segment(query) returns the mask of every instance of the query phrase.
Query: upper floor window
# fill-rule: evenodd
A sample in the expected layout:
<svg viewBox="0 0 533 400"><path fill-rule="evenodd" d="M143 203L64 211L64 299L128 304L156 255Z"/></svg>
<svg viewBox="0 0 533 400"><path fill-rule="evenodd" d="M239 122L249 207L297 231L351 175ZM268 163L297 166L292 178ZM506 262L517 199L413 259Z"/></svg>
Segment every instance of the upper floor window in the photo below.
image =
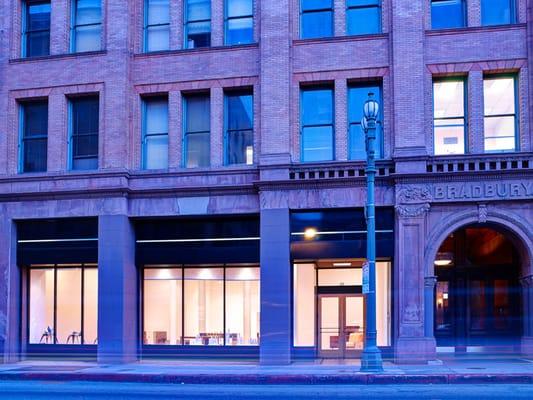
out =
<svg viewBox="0 0 533 400"><path fill-rule="evenodd" d="M325 87L302 88L301 97L301 145L302 153L301 158L303 162L323 161L334 160L334 122L333 89Z"/></svg>
<svg viewBox="0 0 533 400"><path fill-rule="evenodd" d="M228 45L244 44L253 42L253 0L226 0L226 22L225 31L226 29L225 42Z"/></svg>
<svg viewBox="0 0 533 400"><path fill-rule="evenodd" d="M70 167L74 170L89 170L98 168L98 149L99 117L99 100L98 96L86 96L73 98L70 101L71 128L70 133Z"/></svg>
<svg viewBox="0 0 533 400"><path fill-rule="evenodd" d="M43 172L47 170L47 148L48 126L48 100L25 102L21 106L21 133L20 154L21 158L20 169L21 172Z"/></svg>
<svg viewBox="0 0 533 400"><path fill-rule="evenodd" d="M102 24L101 17L101 0L74 0L73 4L72 43L72 52L79 52L96 51L101 49L101 36Z"/></svg>
<svg viewBox="0 0 533 400"><path fill-rule="evenodd" d="M185 5L185 47L188 48L209 47L211 44L211 0L186 0Z"/></svg>
<svg viewBox="0 0 533 400"><path fill-rule="evenodd" d="M379 33L381 30L381 0L346 0L347 34L350 35L355 35Z"/></svg>
<svg viewBox="0 0 533 400"><path fill-rule="evenodd" d="M482 25L494 25L515 23L516 19L516 0L481 0Z"/></svg>
<svg viewBox="0 0 533 400"><path fill-rule="evenodd" d="M210 165L210 98L208 93L203 94L195 94L189 95L184 98L185 131L184 132L184 164L186 168L207 167Z"/></svg>
<svg viewBox="0 0 533 400"><path fill-rule="evenodd" d="M432 29L438 29L457 28L466 26L466 9L464 0L431 0L431 25Z"/></svg>
<svg viewBox="0 0 533 400"><path fill-rule="evenodd" d="M434 153L437 155L460 154L465 154L465 80L460 78L435 80L433 83L434 117Z"/></svg>
<svg viewBox="0 0 533 400"><path fill-rule="evenodd" d="M237 92L227 92L225 96L225 125L226 165L241 164L253 165L253 94L249 91Z"/></svg>
<svg viewBox="0 0 533 400"><path fill-rule="evenodd" d="M146 52L167 50L171 47L169 45L170 29L169 6L169 0L146 0L145 4L144 27L144 48Z"/></svg>
<svg viewBox="0 0 533 400"><path fill-rule="evenodd" d="M22 53L23 57L32 57L49 55L50 45L50 25L51 5L49 1L28 0L24 2L23 25L23 32Z"/></svg>
<svg viewBox="0 0 533 400"><path fill-rule="evenodd" d="M312 38L329 37L333 36L333 0L301 0L301 39Z"/></svg>
<svg viewBox="0 0 533 400"><path fill-rule="evenodd" d="M143 100L143 168L148 169L164 169L168 167L168 101L167 97L151 97Z"/></svg>
<svg viewBox="0 0 533 400"><path fill-rule="evenodd" d="M357 84L349 87L348 98L349 130L348 147L349 145L349 159L354 160L362 160L366 159L366 141L365 134L361 126L361 121L363 117L363 108L364 104L368 99L369 93L373 93L375 98L381 103L381 87L375 84ZM382 107L380 107L380 113L376 125L376 133L375 150L376 158L381 158L383 153L382 149L383 145L382 124Z"/></svg>
<svg viewBox="0 0 533 400"><path fill-rule="evenodd" d="M484 78L484 148L486 152L503 151L515 151L517 148L517 138L518 124L516 100L516 79L512 76L489 76Z"/></svg>

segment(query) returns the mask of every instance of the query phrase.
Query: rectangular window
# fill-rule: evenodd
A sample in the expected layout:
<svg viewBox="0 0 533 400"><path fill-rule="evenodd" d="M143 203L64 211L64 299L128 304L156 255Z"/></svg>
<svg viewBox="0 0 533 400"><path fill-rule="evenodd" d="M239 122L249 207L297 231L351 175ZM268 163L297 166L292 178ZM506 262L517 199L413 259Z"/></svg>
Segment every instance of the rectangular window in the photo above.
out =
<svg viewBox="0 0 533 400"><path fill-rule="evenodd" d="M516 0L481 0L482 25L488 26L489 25L511 24L516 22Z"/></svg>
<svg viewBox="0 0 533 400"><path fill-rule="evenodd" d="M431 0L431 23L432 29L437 29L458 28L466 26L466 9L464 0Z"/></svg>
<svg viewBox="0 0 533 400"><path fill-rule="evenodd" d="M258 345L260 316L259 267L230 267L184 268L180 267L160 268L146 268L144 272L143 313L144 317L143 336L143 344L149 345L223 346Z"/></svg>
<svg viewBox="0 0 533 400"><path fill-rule="evenodd" d="M70 101L71 125L70 143L71 163L71 169L76 170L89 170L98 168L98 153L99 119L99 100L98 96L89 96L85 97L72 98Z"/></svg>
<svg viewBox="0 0 533 400"><path fill-rule="evenodd" d="M102 27L101 4L101 0L74 0L72 9L73 14L72 33L72 52L79 52L96 51L101 49L101 35Z"/></svg>
<svg viewBox="0 0 533 400"><path fill-rule="evenodd" d="M516 77L495 76L484 78L484 148L486 152L503 151L515 151L517 148L517 127L518 123L516 101Z"/></svg>
<svg viewBox="0 0 533 400"><path fill-rule="evenodd" d="M348 92L349 136L348 144L349 148L349 158L352 160L365 160L367 156L366 153L366 142L365 134L361 126L361 121L363 117L363 108L364 104L368 99L369 93L373 93L376 100L382 104L381 97L381 87L374 84L372 85L354 85L349 87ZM383 158L383 151L382 106L380 110L376 124L376 129L375 154L376 158Z"/></svg>
<svg viewBox="0 0 533 400"><path fill-rule="evenodd" d="M301 33L300 35L302 39L312 38L329 37L333 36L333 0L301 0Z"/></svg>
<svg viewBox="0 0 533 400"><path fill-rule="evenodd" d="M355 35L372 34L381 32L381 0L346 0L346 4L347 8L346 12L347 24L347 35Z"/></svg>
<svg viewBox="0 0 533 400"><path fill-rule="evenodd" d="M225 124L226 164L228 165L240 164L253 165L253 96L251 92L247 91L245 92L228 92L225 96Z"/></svg>
<svg viewBox="0 0 533 400"><path fill-rule="evenodd" d="M30 268L29 279L29 344L93 345L97 343L98 273L95 265L51 265L45 268L40 267Z"/></svg>
<svg viewBox="0 0 533 400"><path fill-rule="evenodd" d="M302 88L301 95L301 143L302 153L301 158L303 162L328 161L334 159L334 121L333 90L329 88Z"/></svg>
<svg viewBox="0 0 533 400"><path fill-rule="evenodd" d="M185 4L185 47L191 49L189 48L209 47L211 44L211 0L187 0Z"/></svg>
<svg viewBox="0 0 533 400"><path fill-rule="evenodd" d="M168 168L168 101L167 97L154 97L152 98L147 98L143 100L143 168L148 169L163 169Z"/></svg>
<svg viewBox="0 0 533 400"><path fill-rule="evenodd" d="M453 78L455 79L434 80L433 85L434 140L434 155L464 154L466 149L465 134L465 80L461 78Z"/></svg>
<svg viewBox="0 0 533 400"><path fill-rule="evenodd" d="M145 9L144 44L144 49L146 52L161 51L168 50L170 47L169 43L170 31L169 0L145 0Z"/></svg>
<svg viewBox="0 0 533 400"><path fill-rule="evenodd" d="M51 6L50 1L27 0L24 4L23 37L22 53L23 57L32 57L49 55L50 45L50 26Z"/></svg>
<svg viewBox="0 0 533 400"><path fill-rule="evenodd" d="M36 101L34 102L28 102L21 105L22 120L21 121L21 163L20 168L21 172L43 172L47 170L47 147L48 125L48 101Z"/></svg>
<svg viewBox="0 0 533 400"><path fill-rule="evenodd" d="M226 0L226 19L225 26L226 30L225 41L226 45L233 45L244 44L253 42L253 0Z"/></svg>
<svg viewBox="0 0 533 400"><path fill-rule="evenodd" d="M210 99L209 94L197 94L184 97L185 132L184 133L184 163L186 168L208 167L210 164Z"/></svg>

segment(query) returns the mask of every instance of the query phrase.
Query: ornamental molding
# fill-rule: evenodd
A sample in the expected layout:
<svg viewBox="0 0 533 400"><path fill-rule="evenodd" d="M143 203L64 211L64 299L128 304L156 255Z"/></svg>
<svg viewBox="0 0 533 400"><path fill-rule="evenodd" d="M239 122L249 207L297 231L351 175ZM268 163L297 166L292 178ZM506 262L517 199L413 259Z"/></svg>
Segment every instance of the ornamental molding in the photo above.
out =
<svg viewBox="0 0 533 400"><path fill-rule="evenodd" d="M479 204L478 207L478 222L481 223L486 223L487 221L488 213L488 209L486 204Z"/></svg>
<svg viewBox="0 0 533 400"><path fill-rule="evenodd" d="M425 215L430 209L430 203L432 200L431 190L429 186L425 185L421 186L410 185L402 187L397 191L396 200L396 210L401 218L413 218Z"/></svg>
<svg viewBox="0 0 533 400"><path fill-rule="evenodd" d="M422 216L426 214L430 209L430 204L428 203L417 205L397 205L395 208L398 213L400 217L407 218L414 218Z"/></svg>

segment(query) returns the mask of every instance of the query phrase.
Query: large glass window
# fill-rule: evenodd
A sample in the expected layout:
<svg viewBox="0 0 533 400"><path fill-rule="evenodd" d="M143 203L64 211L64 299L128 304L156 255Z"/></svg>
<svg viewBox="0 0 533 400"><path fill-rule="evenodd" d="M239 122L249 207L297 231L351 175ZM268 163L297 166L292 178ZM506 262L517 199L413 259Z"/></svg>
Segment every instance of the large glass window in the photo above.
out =
<svg viewBox="0 0 533 400"><path fill-rule="evenodd" d="M185 131L184 134L184 163L187 168L206 167L210 166L210 99L209 94L199 94L189 95L184 98Z"/></svg>
<svg viewBox="0 0 533 400"><path fill-rule="evenodd" d="M70 100L71 118L70 152L71 152L71 169L76 170L89 170L98 168L98 143L99 121L99 100L98 96L88 96L84 97L73 98Z"/></svg>
<svg viewBox="0 0 533 400"><path fill-rule="evenodd" d="M482 25L497 25L514 23L516 20L516 0L481 0Z"/></svg>
<svg viewBox="0 0 533 400"><path fill-rule="evenodd" d="M381 0L346 0L347 34L350 35L357 35L379 33L381 30Z"/></svg>
<svg viewBox="0 0 533 400"><path fill-rule="evenodd" d="M211 44L211 0L186 0L185 7L185 47L190 48L209 47Z"/></svg>
<svg viewBox="0 0 533 400"><path fill-rule="evenodd" d="M294 295L293 304L294 326L294 346L315 346L315 326L316 322L315 299L316 273L314 264L295 264L293 269Z"/></svg>
<svg viewBox="0 0 533 400"><path fill-rule="evenodd" d="M79 52L96 51L101 49L101 37L102 25L101 4L101 0L73 0L73 7L72 40L72 52Z"/></svg>
<svg viewBox="0 0 533 400"><path fill-rule="evenodd" d="M432 29L436 29L457 28L466 26L465 19L466 21L466 8L463 0L431 0L431 23Z"/></svg>
<svg viewBox="0 0 533 400"><path fill-rule="evenodd" d="M333 0L301 0L301 30L300 35L302 39L311 38L329 37L333 36Z"/></svg>
<svg viewBox="0 0 533 400"><path fill-rule="evenodd" d="M333 90L329 88L302 88L301 97L301 125L302 155L301 157L303 162L323 161L333 160L334 156L334 121Z"/></svg>
<svg viewBox="0 0 533 400"><path fill-rule="evenodd" d="M21 172L42 172L47 170L47 147L48 125L48 101L36 101L22 104L21 107L22 116L21 127L22 134L21 141L21 163L20 168Z"/></svg>
<svg viewBox="0 0 533 400"><path fill-rule="evenodd" d="M225 129L226 151L226 164L230 165L237 164L242 164L253 165L253 96L251 91L239 92L227 92L225 96Z"/></svg>
<svg viewBox="0 0 533 400"><path fill-rule="evenodd" d="M144 48L146 52L168 50L169 48L170 25L169 8L169 0L146 0L145 5Z"/></svg>
<svg viewBox="0 0 533 400"><path fill-rule="evenodd" d="M50 1L27 0L24 4L23 39L23 57L30 57L49 55L50 43L50 24L51 6Z"/></svg>
<svg viewBox="0 0 533 400"><path fill-rule="evenodd" d="M219 266L207 267L177 267L152 267L144 269L144 323L143 344L154 345L226 346L249 345L259 345L259 318L260 312L259 293L259 268L254 266L226 267Z"/></svg>
<svg viewBox="0 0 533 400"><path fill-rule="evenodd" d="M143 101L143 109L144 113L143 124L143 165L145 169L164 169L168 167L168 101L167 97L156 97L152 98L145 98Z"/></svg>
<svg viewBox="0 0 533 400"><path fill-rule="evenodd" d="M484 148L486 152L501 151L514 151L517 147L517 128L518 122L516 104L516 96L515 77L509 76L493 76L484 78Z"/></svg>
<svg viewBox="0 0 533 400"><path fill-rule="evenodd" d="M370 85L353 85L349 87L348 95L349 107L348 105L349 127L349 158L352 160L362 160L366 159L366 149L365 134L361 126L361 122L363 115L363 108L364 104L368 99L369 93L373 93L375 98L381 103L381 86L372 84ZM376 124L376 139L375 144L376 158L382 158L383 152L382 106Z"/></svg>
<svg viewBox="0 0 533 400"><path fill-rule="evenodd" d="M96 265L84 265L77 264L69 265L32 266L29 270L29 344L65 344L78 345L82 344L91 345L97 343L98 278Z"/></svg>
<svg viewBox="0 0 533 400"><path fill-rule="evenodd" d="M465 150L465 81L461 78L455 79L437 80L433 82L434 116L434 152L436 155L457 154L464 154Z"/></svg>
<svg viewBox="0 0 533 400"><path fill-rule="evenodd" d="M244 44L253 42L253 0L226 0L226 28L225 43L228 45Z"/></svg>

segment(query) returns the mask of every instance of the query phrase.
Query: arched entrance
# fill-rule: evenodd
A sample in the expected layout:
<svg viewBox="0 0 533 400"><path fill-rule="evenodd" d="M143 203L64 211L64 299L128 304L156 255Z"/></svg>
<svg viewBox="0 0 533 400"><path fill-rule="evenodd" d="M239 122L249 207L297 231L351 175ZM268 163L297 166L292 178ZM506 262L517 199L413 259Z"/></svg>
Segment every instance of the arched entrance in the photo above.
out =
<svg viewBox="0 0 533 400"><path fill-rule="evenodd" d="M468 225L458 229L448 236L439 247L434 262L434 269L436 280L434 300L434 334L438 347L454 347L456 352L478 349L518 351L523 329L522 317L523 311L520 282L521 272L521 261L519 251L513 242L512 235L496 225L486 223Z"/></svg>

